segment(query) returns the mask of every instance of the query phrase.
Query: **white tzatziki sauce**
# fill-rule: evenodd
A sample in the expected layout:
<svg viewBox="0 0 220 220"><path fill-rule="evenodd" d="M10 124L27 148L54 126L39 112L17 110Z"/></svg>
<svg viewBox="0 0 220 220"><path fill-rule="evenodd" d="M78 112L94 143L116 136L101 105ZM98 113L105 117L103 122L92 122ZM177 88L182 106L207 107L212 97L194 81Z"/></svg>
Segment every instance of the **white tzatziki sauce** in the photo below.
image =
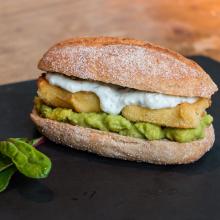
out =
<svg viewBox="0 0 220 220"><path fill-rule="evenodd" d="M157 93L146 92L128 88L112 85L107 84L99 82L95 82L83 80L77 80L69 78L59 74L47 73L46 78L51 85L57 86L63 89L72 93L83 91L92 92L96 94L99 98L102 111L111 114L119 114L124 107L130 105L137 105L148 108L153 109L172 108L183 102L192 103L196 102L198 98L194 97L186 97L174 96Z"/></svg>

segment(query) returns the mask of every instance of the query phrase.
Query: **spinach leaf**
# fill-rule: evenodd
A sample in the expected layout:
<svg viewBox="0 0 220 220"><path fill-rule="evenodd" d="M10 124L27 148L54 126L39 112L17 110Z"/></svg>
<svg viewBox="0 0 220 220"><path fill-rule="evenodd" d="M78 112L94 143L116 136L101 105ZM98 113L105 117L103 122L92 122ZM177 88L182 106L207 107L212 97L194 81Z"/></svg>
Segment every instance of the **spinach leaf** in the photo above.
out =
<svg viewBox="0 0 220 220"><path fill-rule="evenodd" d="M0 172L0 192L4 191L7 187L12 176L16 171L17 170L15 166L13 166L13 165L9 167Z"/></svg>
<svg viewBox="0 0 220 220"><path fill-rule="evenodd" d="M4 155L0 154L0 172L5 169L8 168L8 167L13 165L13 164L10 158ZM33 139L23 138L16 138L14 139L19 140L27 143L32 145L36 147L37 146L41 144L45 141L44 137L40 137L40 138Z"/></svg>
<svg viewBox="0 0 220 220"><path fill-rule="evenodd" d="M41 144L45 141L45 138L44 137L40 137L40 138L33 139L25 138L12 138L15 140L19 140L27 143L36 147L37 146Z"/></svg>
<svg viewBox="0 0 220 220"><path fill-rule="evenodd" d="M0 172L4 170L10 166L14 165L13 164L10 158L5 156L1 154L0 155Z"/></svg>
<svg viewBox="0 0 220 220"><path fill-rule="evenodd" d="M0 153L1 153L6 156L11 158L12 161L18 170L23 174L28 177L32 178L36 178L38 179L47 177L51 169L51 162L49 158L45 155L39 151L37 150L31 145L27 143L20 139L12 138L11 138L7 140L9 141L4 141L0 142Z"/></svg>

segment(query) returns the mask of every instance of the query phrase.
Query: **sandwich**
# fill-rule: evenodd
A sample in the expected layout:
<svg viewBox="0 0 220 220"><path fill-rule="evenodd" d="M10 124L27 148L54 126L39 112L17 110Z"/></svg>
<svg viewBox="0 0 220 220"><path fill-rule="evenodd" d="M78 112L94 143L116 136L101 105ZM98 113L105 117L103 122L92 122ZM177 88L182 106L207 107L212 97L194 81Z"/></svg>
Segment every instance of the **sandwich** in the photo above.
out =
<svg viewBox="0 0 220 220"><path fill-rule="evenodd" d="M31 118L40 132L50 140L76 149L95 153L102 156L140 162L144 162L156 164L184 164L194 162L203 156L213 145L215 137L212 124L213 118L207 111L211 104L211 97L218 89L208 74L196 63L171 50L146 42L135 39L104 37L73 38L59 43L51 47L43 56L39 62L38 66L43 72L36 82L38 87Z"/></svg>

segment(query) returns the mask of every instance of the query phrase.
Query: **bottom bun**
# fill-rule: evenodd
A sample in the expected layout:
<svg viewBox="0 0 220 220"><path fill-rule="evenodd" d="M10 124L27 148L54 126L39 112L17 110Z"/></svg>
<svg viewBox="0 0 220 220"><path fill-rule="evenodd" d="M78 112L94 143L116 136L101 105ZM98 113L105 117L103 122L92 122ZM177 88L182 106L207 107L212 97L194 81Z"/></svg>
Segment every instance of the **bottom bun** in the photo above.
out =
<svg viewBox="0 0 220 220"><path fill-rule="evenodd" d="M31 118L38 128L41 133L52 141L77 149L94 153L107 157L116 158L133 161L144 162L155 164L184 164L194 162L203 156L213 145L215 139L214 130L212 125L205 129L206 135L203 139L187 143L180 143L167 140L161 140L149 141L141 139L124 136L109 132L105 132L93 129L76 126L40 117L34 109L31 114Z"/></svg>

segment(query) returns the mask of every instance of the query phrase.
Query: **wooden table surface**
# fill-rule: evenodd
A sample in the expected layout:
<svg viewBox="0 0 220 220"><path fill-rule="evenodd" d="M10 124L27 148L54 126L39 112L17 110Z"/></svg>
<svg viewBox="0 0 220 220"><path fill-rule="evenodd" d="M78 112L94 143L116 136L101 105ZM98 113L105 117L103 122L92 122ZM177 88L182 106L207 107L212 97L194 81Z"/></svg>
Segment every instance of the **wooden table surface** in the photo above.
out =
<svg viewBox="0 0 220 220"><path fill-rule="evenodd" d="M220 0L193 0L189 1L181 0L135 0L131 1L123 0L49 0L9 0L5 1L1 0L0 9L0 64L1 68L0 79L0 84L36 78L40 72L36 67L39 59L45 51L49 47L58 41L68 38L79 36L122 36L138 38L154 42L178 51L185 55L202 55L209 56L220 61Z"/></svg>

